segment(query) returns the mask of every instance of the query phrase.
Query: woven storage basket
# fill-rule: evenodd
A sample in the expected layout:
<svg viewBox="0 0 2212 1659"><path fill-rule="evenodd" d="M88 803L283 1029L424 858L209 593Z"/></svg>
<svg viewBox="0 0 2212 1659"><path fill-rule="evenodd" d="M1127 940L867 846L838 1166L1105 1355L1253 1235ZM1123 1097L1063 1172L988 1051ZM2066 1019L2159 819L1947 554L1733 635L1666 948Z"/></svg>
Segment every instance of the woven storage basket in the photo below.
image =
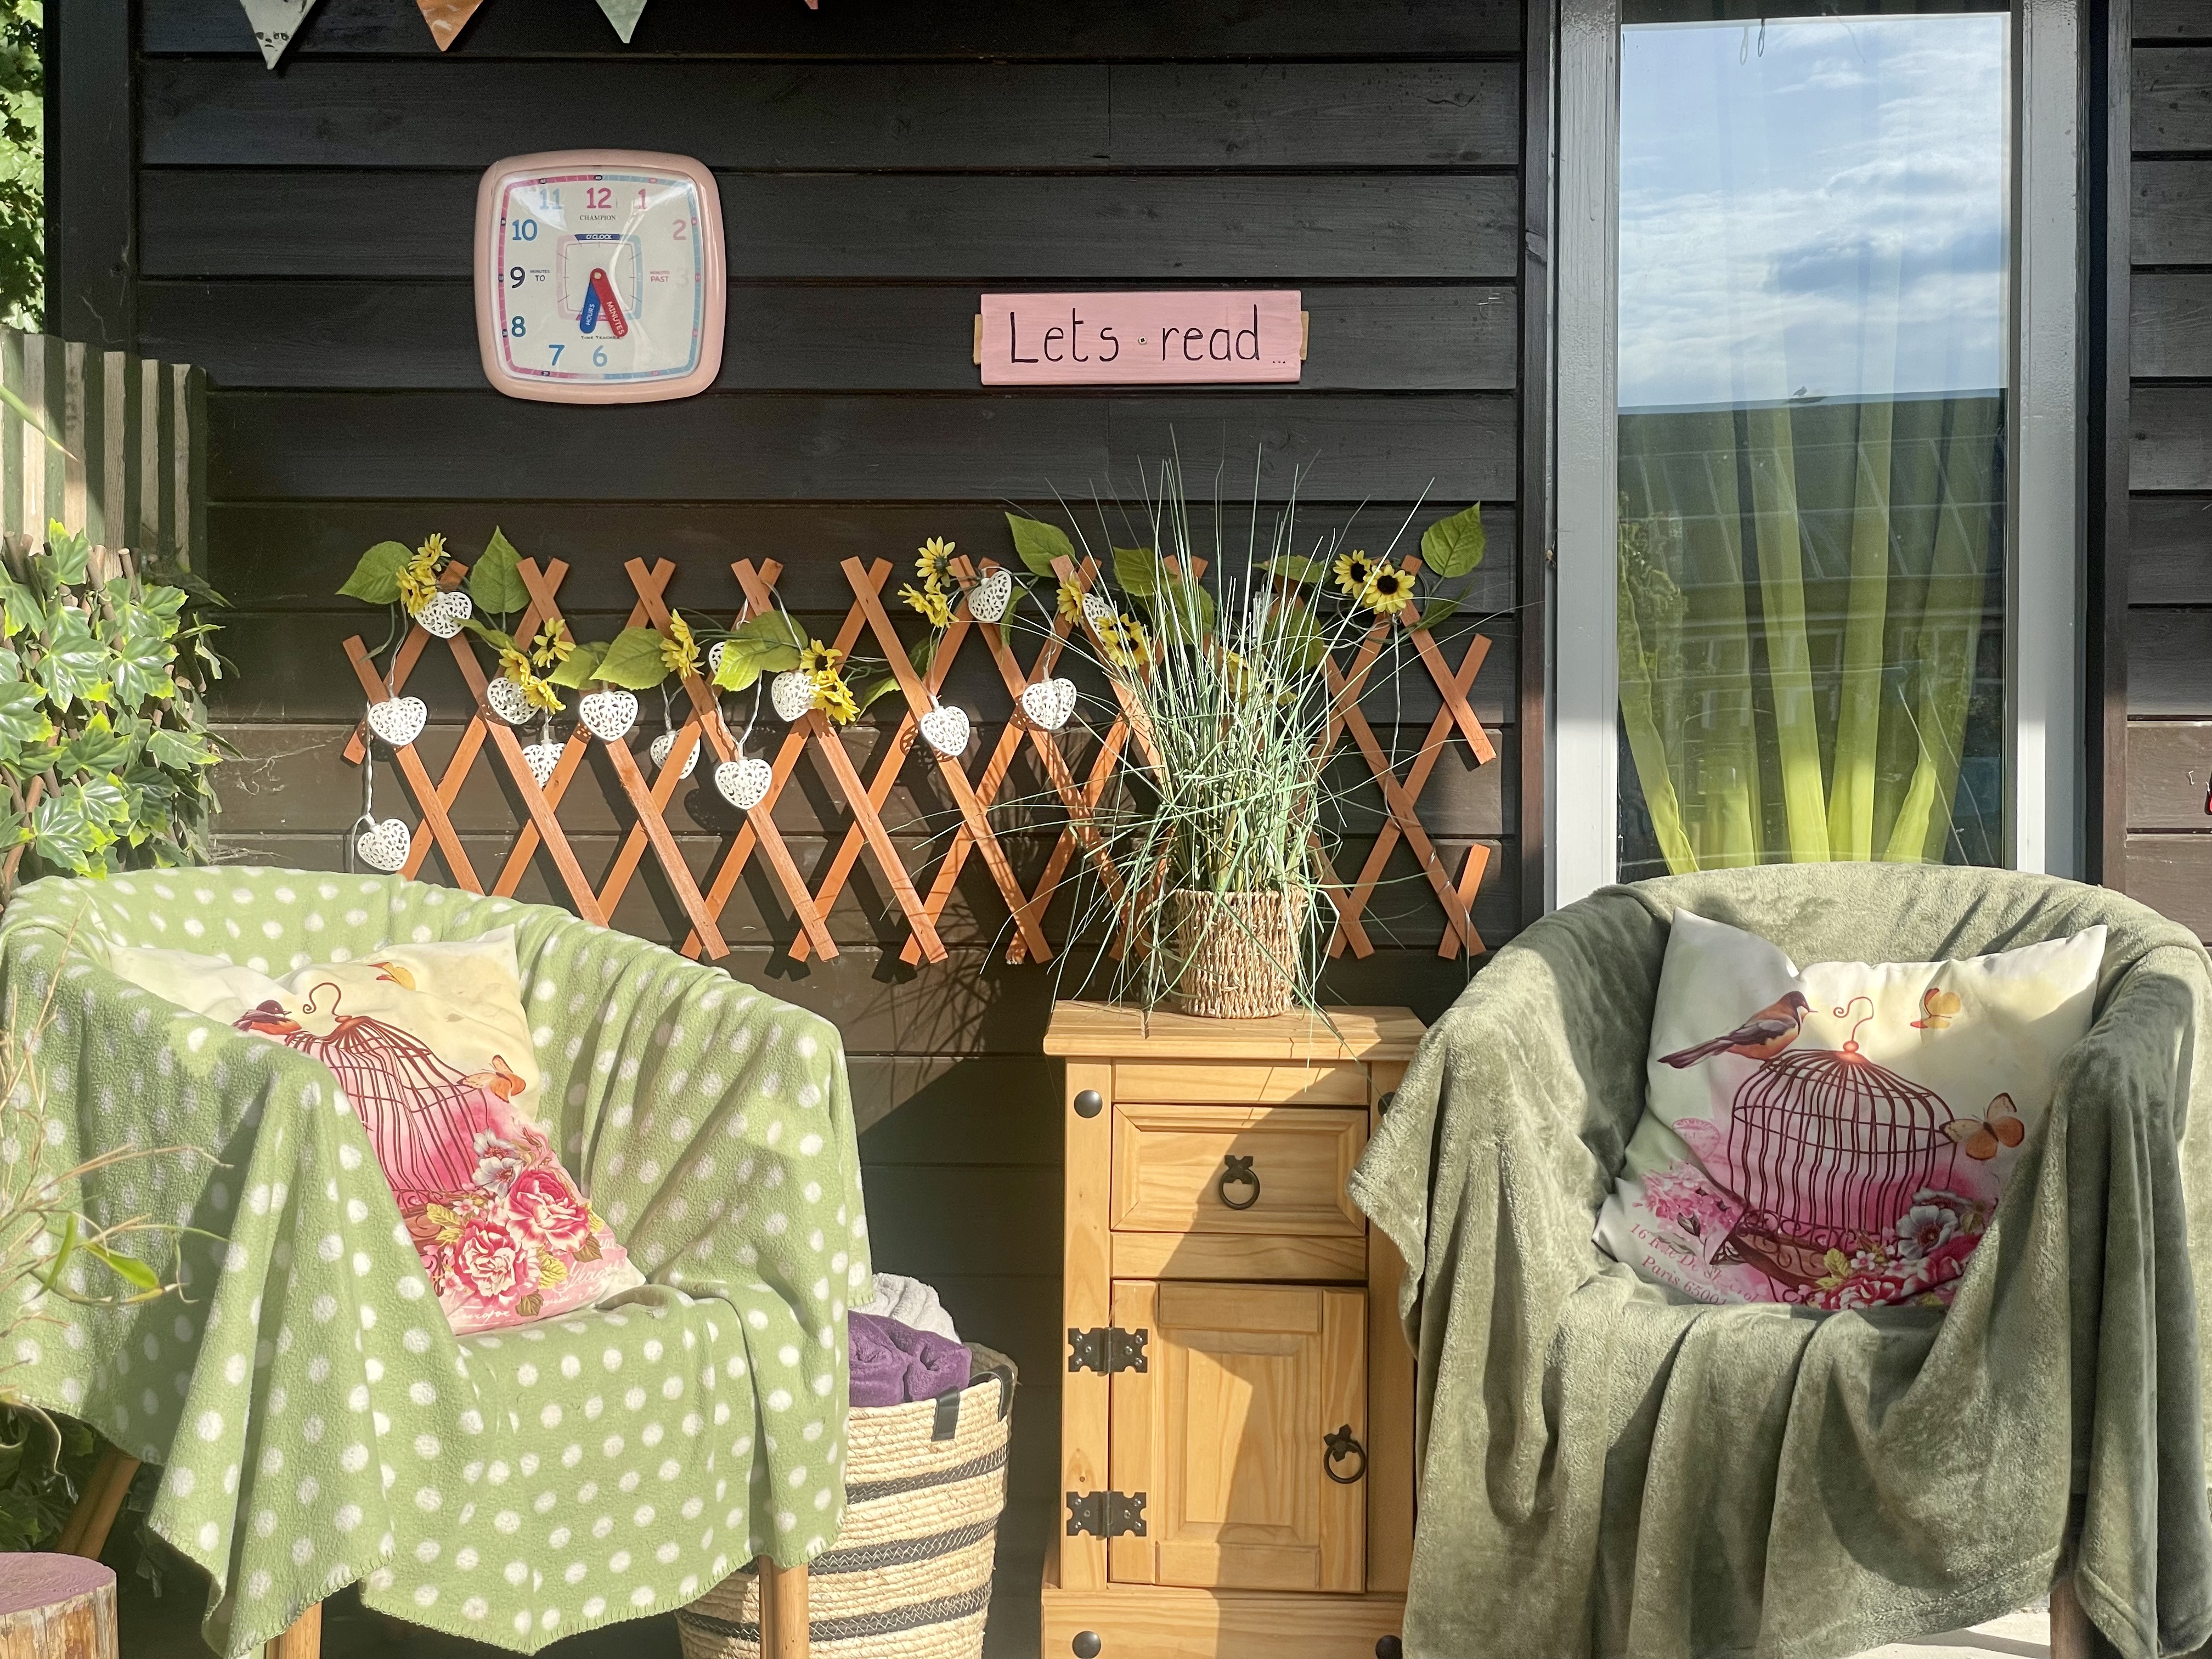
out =
<svg viewBox="0 0 2212 1659"><path fill-rule="evenodd" d="M937 1401L851 1411L848 1420L845 1519L836 1544L809 1565L810 1638L812 1659L977 1659L981 1653L994 1562L995 1528L1004 1504L1014 1367L1002 1354L970 1344L974 1379L968 1389ZM729 1577L678 1614L684 1659L759 1659L760 1607L757 1575L749 1568Z"/></svg>
<svg viewBox="0 0 2212 1659"><path fill-rule="evenodd" d="M1286 1012L1296 995L1295 969L1311 898L1304 890L1227 893L1180 889L1170 895L1176 947L1182 961L1174 994L1181 1012L1209 1018L1255 1019Z"/></svg>

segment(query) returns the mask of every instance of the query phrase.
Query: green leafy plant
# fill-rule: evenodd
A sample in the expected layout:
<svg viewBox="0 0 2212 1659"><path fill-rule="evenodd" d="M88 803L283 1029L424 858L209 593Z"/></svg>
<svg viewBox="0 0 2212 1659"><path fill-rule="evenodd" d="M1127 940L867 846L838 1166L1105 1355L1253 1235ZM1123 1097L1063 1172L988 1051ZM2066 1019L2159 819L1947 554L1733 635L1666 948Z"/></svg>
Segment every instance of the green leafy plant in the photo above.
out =
<svg viewBox="0 0 2212 1659"><path fill-rule="evenodd" d="M0 900L21 880L46 874L96 875L125 869L206 863L211 853L210 820L217 807L208 773L221 752L207 718L201 689L222 672L203 606L222 601L194 580L203 599L181 586L141 575L129 556L96 549L55 523L43 545L18 536L0 540L0 771L8 790L0 809Z"/></svg>
<svg viewBox="0 0 2212 1659"><path fill-rule="evenodd" d="M45 147L44 143L45 76L41 57L42 0L0 0L0 322L21 330L35 331L42 325L43 309Z"/></svg>

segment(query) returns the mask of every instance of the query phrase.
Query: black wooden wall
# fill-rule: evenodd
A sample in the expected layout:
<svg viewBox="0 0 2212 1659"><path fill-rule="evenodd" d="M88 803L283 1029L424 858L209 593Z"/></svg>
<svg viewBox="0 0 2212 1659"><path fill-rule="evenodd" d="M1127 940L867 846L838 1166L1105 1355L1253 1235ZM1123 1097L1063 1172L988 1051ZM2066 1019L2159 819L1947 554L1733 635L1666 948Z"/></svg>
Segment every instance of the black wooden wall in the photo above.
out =
<svg viewBox="0 0 2212 1659"><path fill-rule="evenodd" d="M2106 878L2212 939L2212 817L2206 814L2212 766L2212 9L2191 0L2134 0L2127 251L2132 268L2128 338L2128 544L2124 876Z"/></svg>
<svg viewBox="0 0 2212 1659"><path fill-rule="evenodd" d="M1264 444L1261 494L1279 502L1300 467L1309 523L1358 521L1374 548L1413 500L1485 502L1492 543L1480 595L1495 645L1474 698L1502 752L1479 773L1449 757L1426 799L1447 857L1480 837L1498 852L1476 916L1492 944L1514 932L1539 872L1519 849L1541 757L1516 736L1541 664L1519 652L1519 567L1540 568L1540 518L1516 512L1540 470L1541 398L1516 396L1541 316L1520 301L1544 221L1522 210L1523 127L1547 118L1525 90L1521 0L1095 0L1082 5L890 0L654 0L626 49L590 0L492 0L444 57L406 0L322 0L279 73L265 70L233 0L62 0L54 6L53 331L210 370L211 578L238 605L223 641L239 669L215 701L240 757L222 770L226 857L330 866L362 800L337 744L361 703L339 642L383 621L333 592L368 544L441 531L466 556L499 524L524 552L573 566L563 598L582 632L605 638L629 606L625 558L675 558L680 605L734 610L733 557L781 560L787 598L827 635L845 603L841 557L907 559L927 535L1009 557L1000 507L1080 497L1178 443L1201 477L1226 456L1236 497ZM1005 967L993 947L1003 912L978 877L947 917L948 964L904 971L884 894L864 873L832 918L844 955L799 969L776 948L792 930L768 887L741 890L726 920L735 973L836 1018L853 1058L878 1265L933 1279L969 1334L1012 1351L1025 1373L1000 1650L1035 1641L1021 1597L1054 1516L1060 1133L1054 1079L1036 1051L1054 985L1050 969ZM715 389L682 403L586 410L507 400L482 384L471 307L471 212L478 174L502 155L588 143L678 151L709 162L722 191L732 281L728 346ZM969 318L982 288L1296 285L1312 314L1310 362L1295 390L981 393L969 357ZM1437 957L1437 917L1419 884L1399 880L1382 897L1401 945L1335 974L1337 995L1440 1012L1468 970ZM837 805L805 767L779 819L804 865L819 863ZM486 765L456 810L482 869L518 817ZM641 875L617 923L663 939L682 932L665 891ZM947 803L913 769L888 814L918 847ZM434 768L451 745L465 694L426 657ZM570 809L587 869L605 867L623 824ZM721 818L673 813L696 869L720 852ZM992 737L1006 699L975 673L954 688ZM1424 726L1436 702L1416 688L1376 714Z"/></svg>

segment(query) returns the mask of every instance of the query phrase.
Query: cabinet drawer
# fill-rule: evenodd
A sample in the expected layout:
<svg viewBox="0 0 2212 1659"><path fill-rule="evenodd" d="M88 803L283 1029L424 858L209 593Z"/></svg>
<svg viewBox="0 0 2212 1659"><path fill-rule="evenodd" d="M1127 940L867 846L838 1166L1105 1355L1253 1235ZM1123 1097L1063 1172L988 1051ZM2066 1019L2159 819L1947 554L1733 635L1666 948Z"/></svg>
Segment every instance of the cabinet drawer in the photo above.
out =
<svg viewBox="0 0 2212 1659"><path fill-rule="evenodd" d="M1300 1064L1291 1062L1195 1061L1123 1063L1115 1066L1115 1097L1126 1102L1258 1105L1285 1104L1365 1106L1370 1097L1365 1068L1355 1064Z"/></svg>
<svg viewBox="0 0 2212 1659"><path fill-rule="evenodd" d="M1364 1146L1368 1115L1363 1110L1302 1106L1264 1107L1117 1104L1115 1109L1110 1225L1119 1231L1351 1237L1364 1232L1364 1222L1346 1193L1346 1182Z"/></svg>

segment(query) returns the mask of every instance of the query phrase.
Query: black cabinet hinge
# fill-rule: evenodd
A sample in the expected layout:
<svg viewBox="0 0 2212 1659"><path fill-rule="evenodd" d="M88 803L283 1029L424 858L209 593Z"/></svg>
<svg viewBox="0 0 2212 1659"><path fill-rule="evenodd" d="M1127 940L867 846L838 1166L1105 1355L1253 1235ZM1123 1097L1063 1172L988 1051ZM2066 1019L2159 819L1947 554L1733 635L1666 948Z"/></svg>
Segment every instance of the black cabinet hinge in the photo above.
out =
<svg viewBox="0 0 2212 1659"><path fill-rule="evenodd" d="M1148 1371L1147 1329L1126 1330L1106 1325L1087 1330L1068 1328L1069 1358L1067 1369L1071 1373L1089 1370L1109 1375L1123 1370Z"/></svg>
<svg viewBox="0 0 2212 1659"><path fill-rule="evenodd" d="M1147 1533L1144 1512L1147 1495L1144 1492L1127 1493L1109 1490L1081 1493L1071 1491L1066 1494L1068 1514L1066 1531L1070 1537L1085 1534L1109 1538L1124 1533L1142 1537Z"/></svg>

